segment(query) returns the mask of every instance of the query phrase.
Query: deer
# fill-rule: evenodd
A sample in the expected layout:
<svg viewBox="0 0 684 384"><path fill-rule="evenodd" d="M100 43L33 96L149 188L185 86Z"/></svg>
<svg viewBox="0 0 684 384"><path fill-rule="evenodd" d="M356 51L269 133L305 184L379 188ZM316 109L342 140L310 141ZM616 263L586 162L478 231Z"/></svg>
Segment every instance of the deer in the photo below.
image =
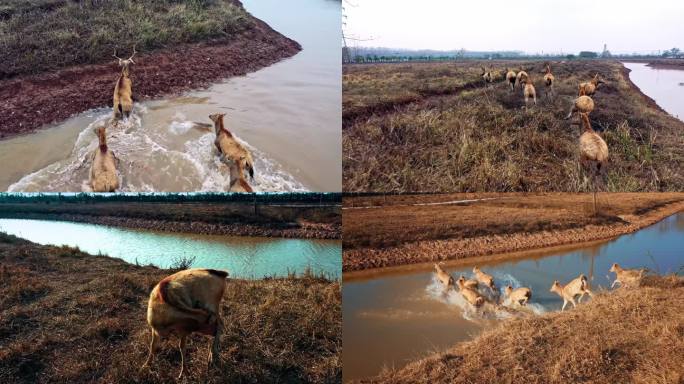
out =
<svg viewBox="0 0 684 384"><path fill-rule="evenodd" d="M443 270L440 265L442 263L434 264L434 266L436 271L436 275L438 279L444 286L447 290L450 286L454 286L454 281L453 277Z"/></svg>
<svg viewBox="0 0 684 384"><path fill-rule="evenodd" d="M581 295L576 302L580 303L582 298L587 294L591 297L593 297L593 293L589 290L586 277L584 274L579 274L581 275L574 279L564 286L560 284L558 280L555 280L550 289L550 292L556 292L564 301L561 312L562 310L563 312L568 302L572 303L574 309L576 305L574 297Z"/></svg>
<svg viewBox="0 0 684 384"><path fill-rule="evenodd" d="M476 307L482 306L485 301L484 297L476 290L468 287L465 284L464 279L457 280L457 285L462 296L472 305Z"/></svg>
<svg viewBox="0 0 684 384"><path fill-rule="evenodd" d="M620 267L617 263L614 263L609 270L609 272L613 272L616 274L616 278L610 287L613 288L617 282L622 286L632 286L630 285L638 286L643 276L644 270L642 269L639 270L635 269L624 269Z"/></svg>
<svg viewBox="0 0 684 384"><path fill-rule="evenodd" d="M510 86L510 91L514 91L517 78L517 77L516 73L512 70L508 68L506 68L506 73L505 78L507 82Z"/></svg>
<svg viewBox="0 0 684 384"><path fill-rule="evenodd" d="M594 102L592 98L586 95L581 91L581 95L573 101L573 104L568 114L565 118L567 120L571 118L573 114L577 112L589 114L593 111L595 106Z"/></svg>
<svg viewBox="0 0 684 384"><path fill-rule="evenodd" d="M546 73L543 78L546 89L545 89L547 98L548 97L550 93L551 95L555 95L554 83L555 79L554 75L551 72L550 65L546 64Z"/></svg>
<svg viewBox="0 0 684 384"><path fill-rule="evenodd" d="M467 279L462 275L461 275L458 280L460 285L462 285L467 288L477 290L478 288L478 281L471 279Z"/></svg>
<svg viewBox="0 0 684 384"><path fill-rule="evenodd" d="M253 192L253 188L247 183L244 173L247 171L251 179L254 180L254 173L253 160L250 152L241 144L240 144L229 130L225 128L223 119L225 114L215 113L208 117L214 122L216 134L216 138L214 143L219 153L229 166L230 172L230 192Z"/></svg>
<svg viewBox="0 0 684 384"><path fill-rule="evenodd" d="M491 71L491 68L488 72L485 68L486 67L481 67L482 71L481 77L482 77L485 84L485 87L493 82L493 77L494 77Z"/></svg>
<svg viewBox="0 0 684 384"><path fill-rule="evenodd" d="M580 119L582 123L583 130L579 138L580 163L584 168L588 168L591 172L592 176L593 194L593 203L594 213L598 212L597 207L596 196L597 192L596 187L596 178L600 175L608 160L609 154L608 148L606 143L599 134L595 132L591 126L587 113L580 113Z"/></svg>
<svg viewBox="0 0 684 384"><path fill-rule="evenodd" d="M114 88L113 103L114 117L120 119L122 115L128 118L132 110L133 101L132 100L132 83L129 74L129 68L130 64L135 64L133 58L137 52L134 46L132 55L127 59L123 59L117 56L117 52L115 51L113 56L118 59L118 63L122 70Z"/></svg>
<svg viewBox="0 0 684 384"><path fill-rule="evenodd" d="M525 306L531 297L532 293L530 288L522 287L515 289L514 290L510 284L505 287L505 293L506 297L510 299L511 301L520 305Z"/></svg>
<svg viewBox="0 0 684 384"><path fill-rule="evenodd" d="M488 287L493 291L497 290L496 289L493 278L492 276L483 272L479 269L480 268L476 266L474 267L473 268L473 272L477 281L483 284Z"/></svg>
<svg viewBox="0 0 684 384"><path fill-rule="evenodd" d="M220 305L227 287L227 280L228 272L211 269L187 269L168 276L161 280L152 290L149 297L147 313L147 320L151 333L151 339L148 356L142 368L149 367L157 351L160 340L175 334L179 339L179 348L181 356L181 369L178 378L182 378L186 368L185 348L187 336L193 333L198 333L214 337L209 347L208 364L214 364L220 360L219 349L220 336L223 329Z"/></svg>
<svg viewBox="0 0 684 384"><path fill-rule="evenodd" d="M535 106L537 102L536 99L536 91L533 82L529 76L524 76L521 80L521 84L524 85L524 89L523 93L525 102L526 109L529 105L529 101L532 100Z"/></svg>
<svg viewBox="0 0 684 384"><path fill-rule="evenodd" d="M584 82L579 84L579 89L578 94L579 96L583 95L590 96L594 95L600 84L604 84L605 82L599 78L599 74L597 72L594 77L588 82Z"/></svg>
<svg viewBox="0 0 684 384"><path fill-rule="evenodd" d="M516 80L518 84L519 84L521 89L523 88L522 81L522 80L527 78L529 77L527 73L523 70L522 66L521 66L519 71L516 76Z"/></svg>
<svg viewBox="0 0 684 384"><path fill-rule="evenodd" d="M96 131L98 137L99 145L91 154L89 159L91 163L89 182L90 187L93 192L113 192L119 188L119 181L117 171L118 160L113 152L107 146L105 126L100 126Z"/></svg>

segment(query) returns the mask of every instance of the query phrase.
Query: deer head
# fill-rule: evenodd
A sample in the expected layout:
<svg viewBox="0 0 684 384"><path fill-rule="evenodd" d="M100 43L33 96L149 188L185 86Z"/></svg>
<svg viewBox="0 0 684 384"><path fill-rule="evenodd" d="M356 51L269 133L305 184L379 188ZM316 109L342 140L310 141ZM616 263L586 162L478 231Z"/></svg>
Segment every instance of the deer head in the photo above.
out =
<svg viewBox="0 0 684 384"><path fill-rule="evenodd" d="M114 57L119 60L118 61L120 67L127 71L130 64L136 64L133 59L133 58L137 52L136 51L135 47L134 45L132 55L127 59L123 59L117 56L117 54L116 49L113 56Z"/></svg>

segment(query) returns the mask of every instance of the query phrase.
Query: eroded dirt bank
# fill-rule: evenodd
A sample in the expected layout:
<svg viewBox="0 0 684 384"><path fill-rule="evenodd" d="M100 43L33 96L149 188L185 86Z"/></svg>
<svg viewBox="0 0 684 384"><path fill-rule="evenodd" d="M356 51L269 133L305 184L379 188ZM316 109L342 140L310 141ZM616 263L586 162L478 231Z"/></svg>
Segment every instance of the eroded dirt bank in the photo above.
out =
<svg viewBox="0 0 684 384"><path fill-rule="evenodd" d="M254 18L254 27L228 40L219 40L178 46L149 53L139 52L131 74L133 84L134 102L174 94L191 89L200 88L223 78L242 75L259 69L296 54L302 49L299 44L275 31L262 21ZM25 76L0 81L0 140L37 130L46 124L64 119L74 114L96 107L111 106L114 84L120 72L113 58L110 63L78 66L39 75Z"/></svg>
<svg viewBox="0 0 684 384"><path fill-rule="evenodd" d="M614 291L595 295L590 302L568 311L550 313L537 317L506 321L471 341L458 344L449 350L415 362L399 370L388 369L378 377L361 382L386 383L628 383L681 383L684 378L684 312L680 310L684 304L684 278L671 276L667 277L647 276L639 288L629 289L620 288Z"/></svg>
<svg viewBox="0 0 684 384"><path fill-rule="evenodd" d="M509 233L497 230L501 227L489 225L482 219L482 230L491 232L485 235L454 236L450 238L429 240L408 241L395 246L385 247L376 247L350 248L346 246L343 252L343 271L347 272L386 267L445 260L455 260L488 255L514 258L516 252L532 250L605 240L636 231L659 221L673 214L684 211L684 202L679 197L673 200L649 203L646 207L636 207L630 213L617 216L612 220L607 220L580 225L573 221L568 228L555 229L553 223L545 223L543 219L540 223L527 224L522 217L520 222L524 229L508 227ZM443 222L451 230L450 225L458 228L459 223ZM553 204L554 194L544 204ZM515 225L515 217L509 217L505 220L511 220L511 225ZM519 201L515 197L511 204L520 205ZM414 235L396 233L397 237ZM434 217L433 221L440 222L441 217ZM572 205L561 210L573 209ZM348 240L345 232L345 244ZM441 232L448 230L442 227Z"/></svg>

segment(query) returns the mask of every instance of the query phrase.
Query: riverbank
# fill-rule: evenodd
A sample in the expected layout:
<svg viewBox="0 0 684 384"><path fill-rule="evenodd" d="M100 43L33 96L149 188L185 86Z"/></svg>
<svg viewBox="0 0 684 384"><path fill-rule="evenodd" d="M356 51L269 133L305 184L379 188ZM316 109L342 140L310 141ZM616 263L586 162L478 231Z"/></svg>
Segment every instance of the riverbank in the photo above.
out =
<svg viewBox="0 0 684 384"><path fill-rule="evenodd" d="M149 332L145 319L149 292L158 281L176 271L132 265L111 257L90 255L68 247L43 246L0 233L0 381L21 383L48 382L86 383L95 381L108 382L174 382L180 368L180 357L175 339L162 341L159 352L150 370L140 368L146 357L149 344ZM341 382L341 299L339 283L308 275L299 277L256 280L230 279L222 307L226 329L221 339L221 367L206 371L208 337L195 335L189 339L186 354L188 361L187 382Z"/></svg>
<svg viewBox="0 0 684 384"><path fill-rule="evenodd" d="M241 236L290 238L313 239L341 239L341 225L330 223L284 223L280 222L266 223L241 223L237 222L215 223L210 223L198 221L169 221L113 216L37 213L22 214L14 214L0 213L1 218L50 220L85 223L144 230L212 235Z"/></svg>
<svg viewBox="0 0 684 384"><path fill-rule="evenodd" d="M545 191L588 192L593 188L578 162L578 122L564 120L576 98L578 84L590 80L596 73L605 81L593 97L596 106L590 117L593 128L601 133L610 150L610 158L602 190L620 192L677 191L684 188L684 177L679 170L684 167L684 140L681 134L684 123L664 111L632 83L627 69L618 61L576 61L549 62L554 75L556 96L547 97L542 80L546 63L542 61L506 61L430 63L354 64L343 66L343 190L347 192L472 192L493 191L536 192ZM528 71L537 90L537 105L526 109L520 88L512 92L503 79L503 71L506 67ZM487 88L481 78L481 66L493 67L495 83Z"/></svg>
<svg viewBox="0 0 684 384"><path fill-rule="evenodd" d="M624 61L631 62L646 63L650 67L660 69L675 69L684 70L684 59L630 59Z"/></svg>
<svg viewBox="0 0 684 384"><path fill-rule="evenodd" d="M514 259L520 255L515 252L535 250L608 240L644 228L684 209L684 193L599 194L600 216L593 215L590 194L574 194L549 193L536 195L518 194L487 194L489 200L465 203L426 206L408 202L415 200L423 204L429 201L459 200L470 197L471 194L398 196L399 206L393 206L393 197L359 197L357 203L351 203L355 198L345 198L345 206L377 204L386 198L385 208L343 210L343 272L349 272L420 263L463 259L480 257L484 260L497 260Z"/></svg>
<svg viewBox="0 0 684 384"><path fill-rule="evenodd" d="M140 43L131 72L134 102L177 94L187 90L201 88L227 77L242 76L294 55L301 50L301 46L296 42L278 33L265 23L246 12L239 1L232 1L225 6L238 10L239 15L232 19L224 20L202 19L209 18L212 13L193 15L202 26L198 30L191 24L187 29L207 32L196 36L189 32L187 41L170 41L151 44L148 49L142 49ZM58 69L47 69L39 73L21 73L0 80L0 140L37 130L47 124L64 119L72 115L89 109L110 105L114 84L120 72L114 58L103 58L101 53L86 61L79 59L82 55L76 55L77 65ZM208 33L207 29L221 22L229 23L216 33ZM55 8L79 6L57 1ZM169 27L166 23L155 26L161 30ZM107 46L107 57L114 51ZM131 46L137 41L132 40L124 45ZM72 47L77 53L81 48ZM169 22L165 18L157 22Z"/></svg>
<svg viewBox="0 0 684 384"><path fill-rule="evenodd" d="M566 312L555 312L536 317L504 321L497 327L487 331L471 341L461 343L448 350L415 362L399 370L388 369L377 377L360 382L385 383L497 383L516 382L539 383L572 383L581 382L604 383L630 382L639 383L680 383L684 375L684 369L681 363L684 359L684 313L680 310L684 305L684 279L680 277L660 277L648 276L638 289L621 289L595 295L591 301Z"/></svg>

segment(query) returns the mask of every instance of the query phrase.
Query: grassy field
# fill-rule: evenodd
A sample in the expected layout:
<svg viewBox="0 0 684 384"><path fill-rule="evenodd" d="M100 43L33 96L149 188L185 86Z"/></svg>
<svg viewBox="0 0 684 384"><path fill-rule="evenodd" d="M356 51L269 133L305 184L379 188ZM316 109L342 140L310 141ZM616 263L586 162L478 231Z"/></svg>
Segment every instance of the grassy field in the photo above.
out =
<svg viewBox="0 0 684 384"><path fill-rule="evenodd" d="M343 224L343 271L349 271L440 260L450 260L521 251L610 239L621 234L630 233L684 209L684 193L621 193L599 194L600 214L594 216L591 195L576 193L508 194L480 194L410 195L344 197ZM419 205L479 198L493 199L460 204L432 205Z"/></svg>
<svg viewBox="0 0 684 384"><path fill-rule="evenodd" d="M0 4L0 46L4 57L0 65L0 79L23 74L32 74L78 64L95 63L111 60L115 49L119 50L120 56L130 55L131 48L136 45L138 51L147 52L159 48L217 38L228 38L250 27L251 21L244 9L226 0L203 0L181 1L177 0L109 1L85 0L79 1L57 0L8 0Z"/></svg>
<svg viewBox="0 0 684 384"><path fill-rule="evenodd" d="M495 68L496 81L492 87L484 87L479 62L348 65L343 68L343 168L345 191L415 192L420 191L461 192L496 191L586 191L591 189L590 180L579 165L577 143L580 129L576 122L563 120L576 96L579 82L587 81L597 72L606 82L594 97L596 107L590 118L594 128L601 131L610 149L610 162L602 189L609 191L671 191L684 189L684 177L680 170L684 168L684 123L666 114L634 87L621 63L601 61L551 62L556 81L556 98L546 98L542 82L544 62L486 62ZM511 92L503 80L503 69L507 66L517 69L521 66L529 73L537 90L538 106L525 110L521 89Z"/></svg>
<svg viewBox="0 0 684 384"><path fill-rule="evenodd" d="M140 368L146 357L150 334L145 319L149 293L155 284L165 276L175 271L132 265L104 256L93 256L68 247L41 246L0 233L0 382L27 383L67 382L71 383L114 382L174 383L180 367L180 356L175 339L163 341L150 370ZM189 340L186 355L188 362L186 382L219 383L305 382L336 383L341 381L341 299L339 283L307 275L299 277L257 280L230 279L222 308L226 329L221 340L221 357L223 362L218 368L206 369L208 338L196 335Z"/></svg>
<svg viewBox="0 0 684 384"><path fill-rule="evenodd" d="M684 277L652 277L648 276L638 289L622 289L597 295L590 302L570 311L549 313L538 317L505 321L495 328L487 331L472 341L462 343L447 351L413 363L399 370L387 370L378 377L366 381L376 383L624 383L681 383L684 376L684 313L681 309L684 305Z"/></svg>

